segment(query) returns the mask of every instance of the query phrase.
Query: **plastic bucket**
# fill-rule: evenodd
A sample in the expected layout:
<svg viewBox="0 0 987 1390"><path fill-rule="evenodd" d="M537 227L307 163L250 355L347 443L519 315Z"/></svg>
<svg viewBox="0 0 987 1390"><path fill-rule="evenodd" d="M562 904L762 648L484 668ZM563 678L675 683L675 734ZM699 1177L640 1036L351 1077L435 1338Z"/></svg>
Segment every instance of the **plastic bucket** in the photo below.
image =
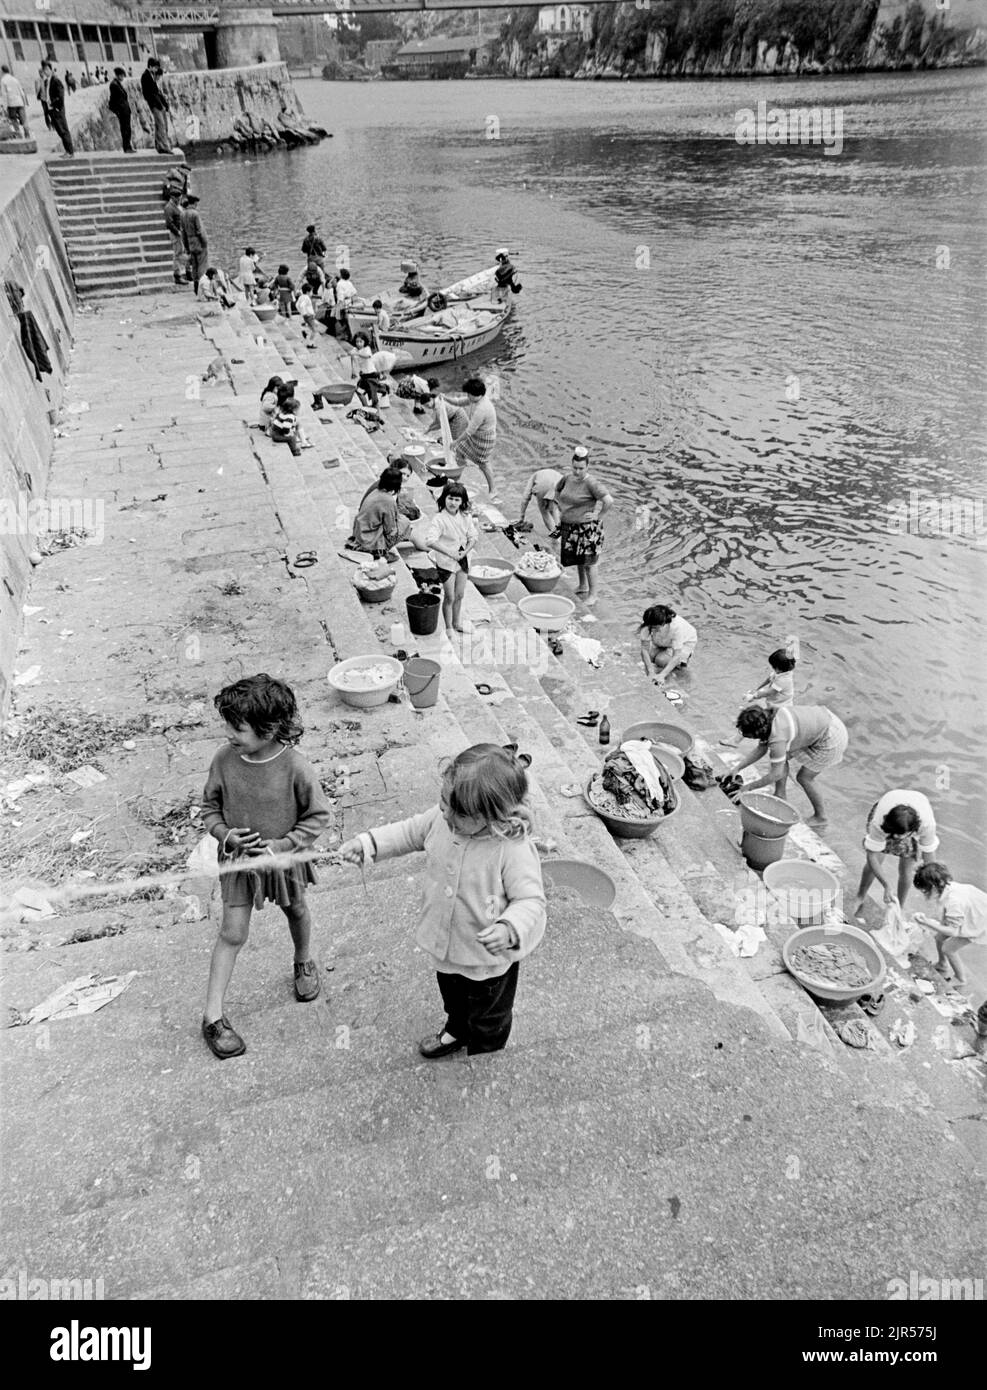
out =
<svg viewBox="0 0 987 1390"><path fill-rule="evenodd" d="M441 596L420 592L406 597L406 607L410 632L415 635L422 636L434 634L437 629L442 601Z"/></svg>
<svg viewBox="0 0 987 1390"><path fill-rule="evenodd" d="M787 834L768 838L758 835L751 831L745 830L740 845L741 851L747 863L752 869L760 871L775 863L784 857Z"/></svg>
<svg viewBox="0 0 987 1390"><path fill-rule="evenodd" d="M743 830L763 838L784 838L792 827L801 821L797 811L782 799L769 794L754 792L740 795L738 802Z"/></svg>
<svg viewBox="0 0 987 1390"><path fill-rule="evenodd" d="M779 899L788 917L802 925L821 925L825 920L826 912L836 904L840 889L839 881L827 868L808 860L784 858L767 866L763 878L764 884Z"/></svg>
<svg viewBox="0 0 987 1390"><path fill-rule="evenodd" d="M413 706L418 710L436 705L438 696L441 667L437 662L422 658L410 658L404 665L404 682Z"/></svg>

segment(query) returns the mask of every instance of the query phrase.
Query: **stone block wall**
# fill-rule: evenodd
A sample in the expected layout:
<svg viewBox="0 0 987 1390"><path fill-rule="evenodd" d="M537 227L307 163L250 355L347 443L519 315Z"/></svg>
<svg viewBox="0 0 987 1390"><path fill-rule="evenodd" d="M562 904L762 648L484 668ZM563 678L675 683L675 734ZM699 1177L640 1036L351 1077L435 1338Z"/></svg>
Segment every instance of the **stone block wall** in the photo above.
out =
<svg viewBox="0 0 987 1390"><path fill-rule="evenodd" d="M15 282L24 292L24 307L33 313L49 347L52 372L39 382L22 345L20 325L4 292L0 294L0 482L0 716L6 711L30 568L29 554L38 541L30 529L30 501L45 498L53 440L53 423L62 398L70 357L76 304L74 287L46 169L32 160L5 161L0 179L0 273L4 282Z"/></svg>
<svg viewBox="0 0 987 1390"><path fill-rule="evenodd" d="M170 104L172 128L176 144L187 150L197 144L210 144L228 139L233 132L233 121L245 111L276 124L280 114L290 119L305 119L286 66L279 62L248 67L174 73L164 79L163 88ZM96 109L72 129L76 150L108 150L120 148L119 124L106 105L108 97L103 97ZM133 117L133 143L137 149L154 149L153 120L140 92L139 76L126 82Z"/></svg>

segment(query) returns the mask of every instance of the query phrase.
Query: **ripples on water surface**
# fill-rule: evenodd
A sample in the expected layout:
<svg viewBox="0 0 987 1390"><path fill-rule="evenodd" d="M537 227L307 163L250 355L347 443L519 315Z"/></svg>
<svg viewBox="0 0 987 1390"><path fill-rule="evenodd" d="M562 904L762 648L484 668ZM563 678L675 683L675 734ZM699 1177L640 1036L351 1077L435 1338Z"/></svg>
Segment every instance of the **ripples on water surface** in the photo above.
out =
<svg viewBox="0 0 987 1390"><path fill-rule="evenodd" d="M399 259L417 257L427 284L447 283L489 262L494 246L511 244L526 288L502 340L468 364L501 375L500 472L517 486L532 467L565 459L572 440L586 440L619 502L608 526L600 636L623 639L647 602L671 599L707 638L693 680L692 719L705 728L760 676L766 654L788 630L803 637L797 689L841 713L851 730L851 755L836 781L857 804L898 783L924 785L936 798L954 871L982 879L984 715L983 538L902 536L888 528L889 509L907 503L910 489L984 503L985 81L978 72L800 82L643 84L497 83L298 84L309 117L335 134L313 150L212 164L199 175L213 254L250 242L297 267L305 223L316 219L328 241L350 246L354 280L363 293L395 286ZM735 144L734 113L764 97L774 106L842 106L844 153ZM499 117L500 140L485 139L486 116ZM936 269L937 247L948 247L950 269ZM785 398L789 377L798 376L799 401ZM450 386L468 373L445 369Z"/></svg>

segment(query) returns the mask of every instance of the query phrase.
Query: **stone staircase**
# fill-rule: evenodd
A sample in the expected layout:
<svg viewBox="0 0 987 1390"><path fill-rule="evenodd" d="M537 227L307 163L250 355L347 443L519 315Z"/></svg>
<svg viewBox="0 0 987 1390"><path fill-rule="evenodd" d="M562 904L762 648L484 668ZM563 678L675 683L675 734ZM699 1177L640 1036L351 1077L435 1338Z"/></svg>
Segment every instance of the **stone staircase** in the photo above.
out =
<svg viewBox="0 0 987 1390"><path fill-rule="evenodd" d="M936 1099L939 1074L913 1081L887 1056L800 1046L797 1023L819 1017L810 998L775 969L758 976L728 951L712 924L735 889L736 857L719 826L732 812L719 793L684 797L683 813L647 843L618 845L583 803L558 791L598 767L600 748L571 722L596 687L539 647L535 663L491 666L427 638L414 645L443 664L439 705L421 713L393 705L363 714L327 698L324 671L334 659L381 650L414 585L402 566L396 598L374 608L357 602L341 550L350 511L411 418L395 403L386 430L371 437L334 409L302 420L317 447L297 457L245 426L255 420L261 387L273 372L298 377L301 391L334 375L328 353L302 349L292 324L263 325L241 309L201 316L206 342L183 342L183 372L224 355L231 377L192 403L161 369L173 339L142 356L134 391L150 393L131 432L111 405L52 478L64 491L100 485L125 509L126 525L110 524L105 551L69 552L41 581L69 580L111 630L90 633L119 697L144 698L169 727L168 762L143 768L121 754L128 787L198 794L215 737L178 724L184 702L216 689L214 661L285 672L300 694L308 756L347 718L361 747L341 813L344 834L419 810L433 792L437 759L473 741L517 742L529 753L539 834L610 872L619 889L613 917L552 896L546 941L524 968L512 1045L499 1057L422 1064L413 1041L439 1022L434 986L413 940L418 858L389 861L360 878L355 870L324 870L311 898L327 989L320 1006L292 1005L283 927L272 911L259 916L236 978L235 1021L249 1040L246 1057L219 1067L205 1053L195 1028L212 923L149 922L149 904L125 905L134 923L123 934L9 959L15 1001L37 1000L70 973L139 971L132 987L94 1018L55 1024L46 1050L27 1027L6 1032L4 1062L9 1180L8 1261L23 1269L104 1270L108 1298L886 1298L888 1280L914 1269L972 1275L983 1261L975 1213L982 1188L970 1152ZM213 594L236 553L243 595L226 601L243 628L233 653L221 623L223 603L180 592L190 564ZM480 631L517 632L516 592L486 601L470 587L465 611ZM47 669L59 659L60 589L32 597L51 606L31 655ZM191 625L201 633L202 667L170 660L162 624L183 644ZM131 620L123 641L142 650L140 684L129 690L119 610ZM193 457L164 442L180 413ZM282 607L255 618L262 593L277 587ZM291 557L312 548L320 563L293 571ZM156 584L153 628L139 599ZM245 491L252 498L249 523L233 509ZM100 340L124 355L114 323ZM24 700L44 700L44 689L26 685ZM39 1134L49 1159L38 1180ZM205 512L216 532L192 530Z"/></svg>
<svg viewBox="0 0 987 1390"><path fill-rule="evenodd" d="M173 283L170 244L163 222L161 186L165 171L175 162L173 156L144 153L80 155L70 159L53 159L48 163L59 219L78 293L83 299L159 292Z"/></svg>

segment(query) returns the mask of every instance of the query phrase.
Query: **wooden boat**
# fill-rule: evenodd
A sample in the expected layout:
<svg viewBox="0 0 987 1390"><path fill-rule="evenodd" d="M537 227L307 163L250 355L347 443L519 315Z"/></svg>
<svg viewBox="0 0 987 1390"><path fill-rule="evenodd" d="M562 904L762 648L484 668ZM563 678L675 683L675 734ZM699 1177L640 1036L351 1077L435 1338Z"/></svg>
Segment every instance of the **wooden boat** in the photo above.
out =
<svg viewBox="0 0 987 1390"><path fill-rule="evenodd" d="M447 308L434 312L421 302L398 298L391 305L392 324L389 330L382 332L376 329L373 309L352 308L347 311L347 326L351 336L363 331L384 350L398 354L396 372L458 359L487 345L499 335L512 311L512 301L501 302L494 294L496 286L494 269L488 269L458 282L439 292L447 302Z"/></svg>

